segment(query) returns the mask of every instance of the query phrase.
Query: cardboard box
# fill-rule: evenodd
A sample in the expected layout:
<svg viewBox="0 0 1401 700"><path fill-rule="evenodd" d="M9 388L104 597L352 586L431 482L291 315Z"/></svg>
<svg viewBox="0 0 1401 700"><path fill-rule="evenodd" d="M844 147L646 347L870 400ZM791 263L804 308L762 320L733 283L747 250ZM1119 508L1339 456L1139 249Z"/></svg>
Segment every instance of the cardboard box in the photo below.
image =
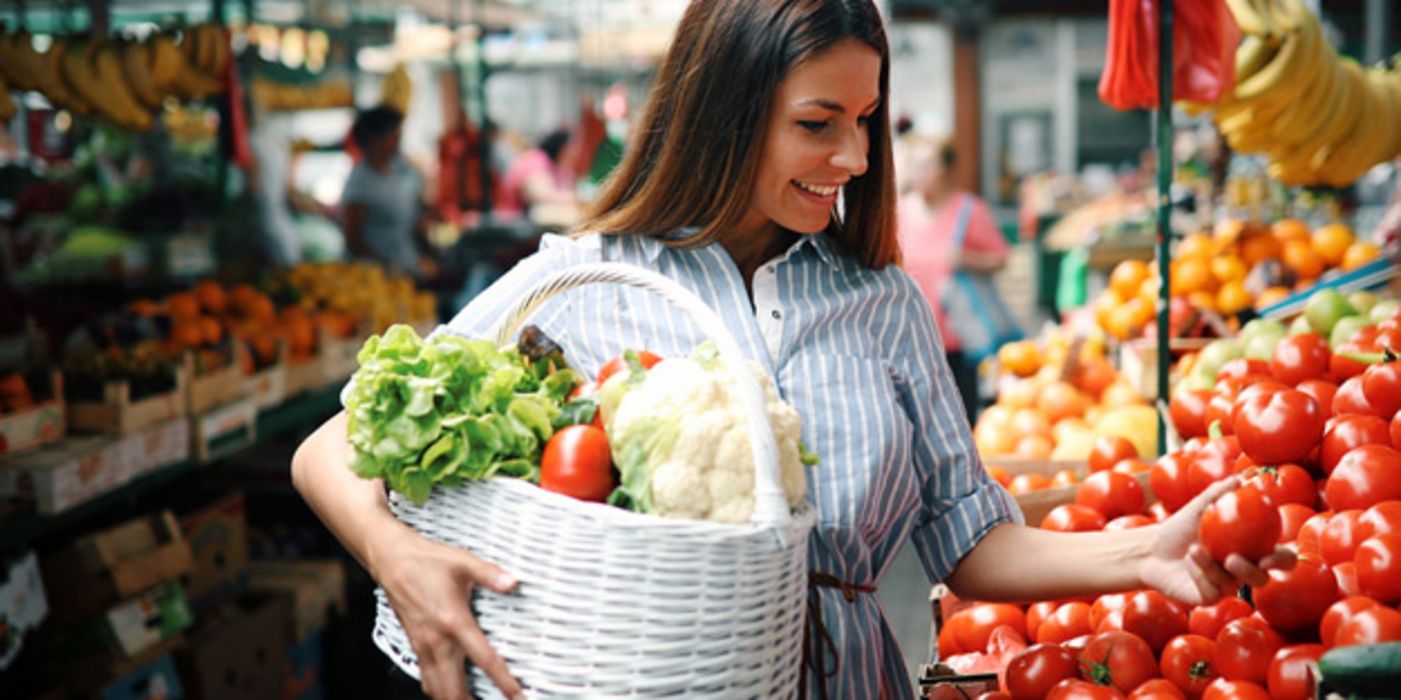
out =
<svg viewBox="0 0 1401 700"><path fill-rule="evenodd" d="M193 553L194 565L188 580L187 593L196 609L204 609L206 600L230 597L243 578L249 561L245 501L242 492L234 492L208 506L181 518L181 527Z"/></svg>
<svg viewBox="0 0 1401 700"><path fill-rule="evenodd" d="M40 514L51 515L60 513L120 486L129 479L129 455L121 440L98 436L70 438L34 451L0 459L0 496L34 502Z"/></svg>
<svg viewBox="0 0 1401 700"><path fill-rule="evenodd" d="M249 589L267 593L289 594L293 601L291 640L300 642L314 632L325 628L331 610L344 614L346 610L344 565L338 560L278 560L274 561L256 561L248 566Z"/></svg>
<svg viewBox="0 0 1401 700"><path fill-rule="evenodd" d="M196 363L193 353L186 353L184 357L185 371L188 377L185 409L187 414L192 416L203 414L219 406L233 402L248 396L248 386L243 373L244 354L248 352L243 343L231 339L227 345L231 354L231 360L226 367L203 374L196 374Z"/></svg>
<svg viewBox="0 0 1401 700"><path fill-rule="evenodd" d="M278 353L276 362L254 373L245 375L246 392L259 410L264 410L281 404L289 394L287 388L288 351L286 342L279 340L278 345Z"/></svg>
<svg viewBox="0 0 1401 700"><path fill-rule="evenodd" d="M179 673L171 655L167 653L140 667L104 687L101 694L102 700L182 700L185 696Z"/></svg>
<svg viewBox="0 0 1401 700"><path fill-rule="evenodd" d="M104 616L105 626L110 641L114 643L115 649L127 656L135 656L155 645L173 638L189 628L194 620L187 599L177 581L168 581L136 597L123 602L108 610Z"/></svg>
<svg viewBox="0 0 1401 700"><path fill-rule="evenodd" d="M194 565L193 553L172 513L163 511L80 538L68 546L43 558L43 568L50 598L64 602L55 612L56 623L65 623L97 612L118 602L190 573Z"/></svg>
<svg viewBox="0 0 1401 700"><path fill-rule="evenodd" d="M206 462L226 456L244 448L256 441L256 429L257 409L251 399L244 398L192 418L193 451L198 460Z"/></svg>
<svg viewBox="0 0 1401 700"><path fill-rule="evenodd" d="M286 364L285 373L285 396L290 397L308 391L318 389L326 384L326 373L322 353L317 353L299 362Z"/></svg>
<svg viewBox="0 0 1401 700"><path fill-rule="evenodd" d="M56 441L62 438L65 432L65 407L63 399L61 374L54 370L50 375L50 383L47 394L49 398L38 402L33 407L9 414L0 415L0 455L11 454L33 449Z"/></svg>
<svg viewBox="0 0 1401 700"><path fill-rule="evenodd" d="M323 329L318 328L318 337L319 351L322 356L323 377L321 386L343 381L349 378L359 366L357 357L369 334L359 330L349 338L341 339L333 337Z"/></svg>
<svg viewBox="0 0 1401 700"><path fill-rule="evenodd" d="M9 563L0 579L0 671L7 669L23 648L25 634L39 626L48 615L48 606L37 558L34 553L30 552Z"/></svg>
<svg viewBox="0 0 1401 700"><path fill-rule="evenodd" d="M180 653L179 659L193 696L207 700L260 700L283 697L285 673L284 656L289 646L287 635L290 602L285 596L252 595L243 597L211 612L190 635L186 649Z"/></svg>
<svg viewBox="0 0 1401 700"><path fill-rule="evenodd" d="M311 634L299 643L289 647L284 655L283 700L321 700L324 696L324 686L322 682L323 656L322 634L318 631Z"/></svg>
<svg viewBox="0 0 1401 700"><path fill-rule="evenodd" d="M72 400L68 402L68 422L70 430L98 432L123 436L132 434L153 425L186 415L187 376L184 367L174 370L175 385L172 390L132 401L129 382L123 381L112 381L105 384L103 400L99 401Z"/></svg>
<svg viewBox="0 0 1401 700"><path fill-rule="evenodd" d="M122 448L125 452L125 458L130 479L188 459L191 455L190 425L188 420L179 418L152 426L138 433L122 439Z"/></svg>

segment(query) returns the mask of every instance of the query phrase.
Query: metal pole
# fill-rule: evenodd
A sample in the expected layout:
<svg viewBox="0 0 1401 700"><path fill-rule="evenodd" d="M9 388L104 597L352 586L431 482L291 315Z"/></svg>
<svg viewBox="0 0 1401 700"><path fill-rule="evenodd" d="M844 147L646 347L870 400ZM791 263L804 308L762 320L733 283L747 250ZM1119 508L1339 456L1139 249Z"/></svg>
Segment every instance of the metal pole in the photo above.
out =
<svg viewBox="0 0 1401 700"><path fill-rule="evenodd" d="M1157 322L1157 389L1159 406L1158 417L1158 448L1160 453L1165 453L1167 432L1163 409L1169 400L1170 337L1169 322L1170 289L1171 199L1171 187L1173 179L1172 72L1173 12L1173 0L1160 0L1158 6L1159 78L1159 104L1154 125L1154 133L1157 150L1157 223L1156 254L1160 283Z"/></svg>
<svg viewBox="0 0 1401 700"><path fill-rule="evenodd" d="M482 216L489 219L492 211L491 152L487 129L488 121L488 106L485 85L488 75L488 67L485 55L486 13L486 0L477 0L474 14L474 18L477 29L476 46L477 69L475 91L479 109L480 120L478 145L482 182Z"/></svg>

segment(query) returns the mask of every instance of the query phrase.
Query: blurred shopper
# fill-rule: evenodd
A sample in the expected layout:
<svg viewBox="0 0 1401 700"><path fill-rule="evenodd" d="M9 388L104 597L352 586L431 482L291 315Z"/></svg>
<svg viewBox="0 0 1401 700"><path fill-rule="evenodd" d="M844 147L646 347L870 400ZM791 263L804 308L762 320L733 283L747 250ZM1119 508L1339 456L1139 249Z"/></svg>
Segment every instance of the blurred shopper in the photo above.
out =
<svg viewBox="0 0 1401 700"><path fill-rule="evenodd" d="M406 273L419 279L431 278L436 274L437 265L422 253L426 248L421 224L424 183L422 177L400 154L403 114L391 108L380 106L362 112L352 125L351 136L362 157L352 170L341 199L341 218L346 237L346 246L352 258L378 260L391 271Z"/></svg>
<svg viewBox="0 0 1401 700"><path fill-rule="evenodd" d="M561 129L552 132L539 141L536 147L519 155L504 175L497 208L504 214L523 214L541 226L571 225L578 217L578 207L571 176L561 165L561 155L570 138L569 131Z"/></svg>
<svg viewBox="0 0 1401 700"><path fill-rule="evenodd" d="M956 189L950 174L956 158L953 143L910 134L906 137L904 149L907 158L909 190L900 197L898 209L898 233L905 269L923 291L932 308L948 360L970 421L976 417L978 404L978 363L1000 345L1020 336L989 276L1004 267L1009 249L988 206L975 195Z"/></svg>

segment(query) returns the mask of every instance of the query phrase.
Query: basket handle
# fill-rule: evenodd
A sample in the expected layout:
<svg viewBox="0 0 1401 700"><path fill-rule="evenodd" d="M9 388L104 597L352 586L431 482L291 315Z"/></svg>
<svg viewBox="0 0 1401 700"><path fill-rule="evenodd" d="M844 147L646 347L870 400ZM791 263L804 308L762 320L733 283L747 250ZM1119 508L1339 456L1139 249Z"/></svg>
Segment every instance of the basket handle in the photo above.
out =
<svg viewBox="0 0 1401 700"><path fill-rule="evenodd" d="M764 395L747 359L718 315L695 294L660 274L632 265L620 263L590 263L575 266L550 274L533 285L499 323L494 335L497 345L510 344L526 319L547 300L566 291L589 284L606 283L626 285L651 292L685 311L699 326L703 334L716 345L722 363L730 374L748 416L755 463L755 502L751 523L757 526L782 528L790 523L788 502L779 477L778 450L766 409Z"/></svg>

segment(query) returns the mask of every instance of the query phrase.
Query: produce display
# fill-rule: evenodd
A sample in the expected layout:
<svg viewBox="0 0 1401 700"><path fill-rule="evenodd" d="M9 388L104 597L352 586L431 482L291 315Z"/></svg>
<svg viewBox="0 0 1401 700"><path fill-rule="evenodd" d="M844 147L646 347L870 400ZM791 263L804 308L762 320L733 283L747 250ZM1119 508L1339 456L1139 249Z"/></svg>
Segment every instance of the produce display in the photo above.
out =
<svg viewBox="0 0 1401 700"><path fill-rule="evenodd" d="M1288 185L1351 185L1375 164L1385 162L1401 154L1401 132L1394 127L1401 113L1401 75L1392 67L1364 67L1351 59L1340 57L1323 35L1319 19L1298 0L1275 2L1257 0L1227 0L1244 37L1235 55L1236 87L1214 104L1213 119L1234 150L1270 156L1269 175Z"/></svg>
<svg viewBox="0 0 1401 700"><path fill-rule="evenodd" d="M754 465L747 418L712 346L703 344L688 358L667 358L631 351L605 365L598 380L587 382L565 364L562 351L535 329L527 329L518 348L498 348L488 341L441 333L422 341L408 326L397 325L365 342L347 401L350 441L355 450L351 469L364 478L384 478L391 488L421 504L435 486L450 487L498 475L524 478L544 488L584 500L610 503L642 513L734 523L748 522L753 509ZM761 380L779 448L783 485L793 508L801 503L807 490L803 467L816 461L799 443L800 422L795 410L779 398L771 381Z"/></svg>
<svg viewBox="0 0 1401 700"><path fill-rule="evenodd" d="M264 78L257 78L252 81L250 93L254 103L270 111L285 111L323 109L353 106L353 92L348 80L326 80L310 85L288 84L280 83Z"/></svg>

